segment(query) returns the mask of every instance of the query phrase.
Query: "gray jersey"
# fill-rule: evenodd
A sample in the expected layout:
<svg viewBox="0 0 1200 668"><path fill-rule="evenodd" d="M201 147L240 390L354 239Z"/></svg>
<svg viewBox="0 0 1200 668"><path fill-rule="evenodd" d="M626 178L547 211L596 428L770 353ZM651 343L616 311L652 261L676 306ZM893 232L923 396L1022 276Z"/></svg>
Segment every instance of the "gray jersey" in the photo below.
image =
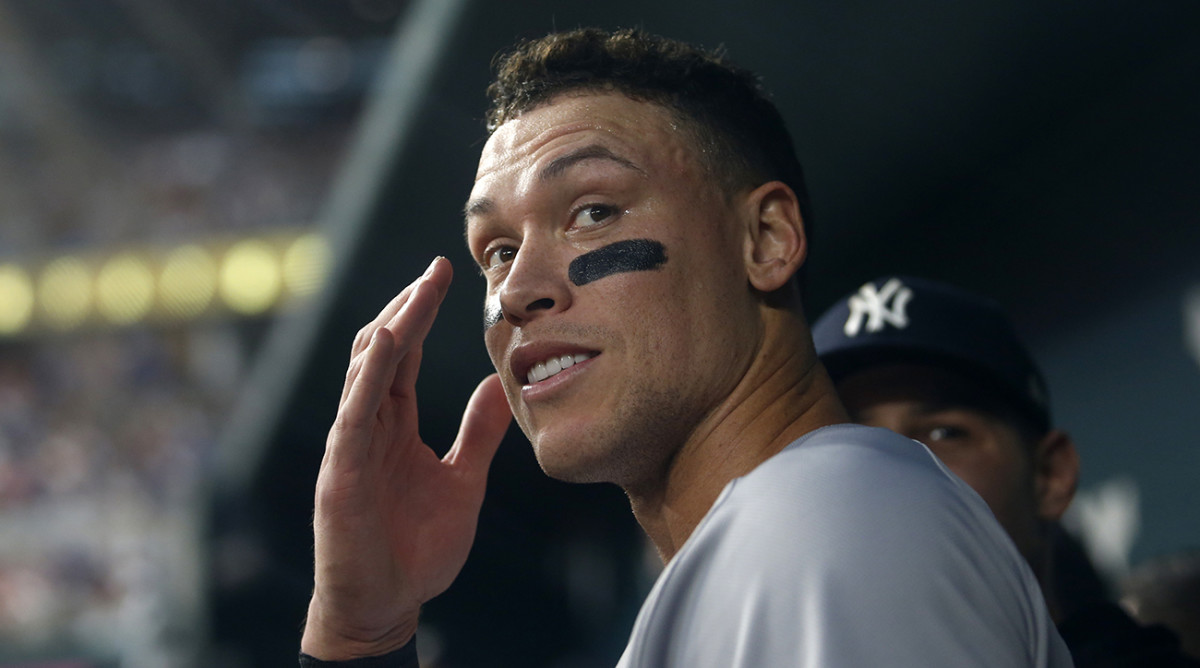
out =
<svg viewBox="0 0 1200 668"><path fill-rule="evenodd" d="M1032 572L980 497L944 467L924 446L886 430L839 424L808 434L745 476L730 482L686 543L662 573L638 615L621 668L718 667L894 667L967 666L1056 668L1072 665L1068 651L1055 630Z"/></svg>

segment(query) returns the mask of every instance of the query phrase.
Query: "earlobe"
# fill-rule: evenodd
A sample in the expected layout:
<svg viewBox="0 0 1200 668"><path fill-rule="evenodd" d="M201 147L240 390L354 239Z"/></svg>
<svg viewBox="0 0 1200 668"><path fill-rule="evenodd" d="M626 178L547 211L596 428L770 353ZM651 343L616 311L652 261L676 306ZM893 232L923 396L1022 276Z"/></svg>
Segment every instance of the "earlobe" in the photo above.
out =
<svg viewBox="0 0 1200 668"><path fill-rule="evenodd" d="M772 292L786 285L806 259L807 241L797 198L791 188L778 180L761 185L747 196L746 203L750 210L749 226L747 230L745 254L746 267L750 282L754 288L762 292Z"/></svg>
<svg viewBox="0 0 1200 668"><path fill-rule="evenodd" d="M1035 454L1035 479L1039 516L1046 520L1057 521L1067 509L1076 491L1079 473L1079 457L1073 441L1065 431L1055 429L1050 431L1039 441Z"/></svg>

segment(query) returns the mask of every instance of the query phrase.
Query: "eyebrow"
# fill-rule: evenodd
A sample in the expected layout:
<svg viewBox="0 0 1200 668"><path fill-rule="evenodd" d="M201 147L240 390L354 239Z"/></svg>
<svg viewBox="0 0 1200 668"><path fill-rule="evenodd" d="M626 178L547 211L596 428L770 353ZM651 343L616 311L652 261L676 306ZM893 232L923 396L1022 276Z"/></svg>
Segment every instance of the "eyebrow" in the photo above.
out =
<svg viewBox="0 0 1200 668"><path fill-rule="evenodd" d="M464 209L464 219L469 219L474 216L486 215L496 207L492 199L484 197L469 200Z"/></svg>
<svg viewBox="0 0 1200 668"><path fill-rule="evenodd" d="M613 162L624 168L632 170L644 175L645 171L629 160L616 154L606 147L598 144L593 144L581 148L559 157L553 160L540 171L538 175L539 180L546 181L560 176L573 166L579 163L590 160L605 160Z"/></svg>
<svg viewBox="0 0 1200 668"><path fill-rule="evenodd" d="M562 176L569 169L577 164L591 160L603 160L612 162L623 168L634 171L644 176L646 172L633 162L615 153L606 147L598 144L592 144L578 149L554 159L547 165L541 169L537 176L539 181L548 181ZM464 208L464 218L469 219L474 216L486 215L495 209L495 202L489 198L482 197L468 201Z"/></svg>

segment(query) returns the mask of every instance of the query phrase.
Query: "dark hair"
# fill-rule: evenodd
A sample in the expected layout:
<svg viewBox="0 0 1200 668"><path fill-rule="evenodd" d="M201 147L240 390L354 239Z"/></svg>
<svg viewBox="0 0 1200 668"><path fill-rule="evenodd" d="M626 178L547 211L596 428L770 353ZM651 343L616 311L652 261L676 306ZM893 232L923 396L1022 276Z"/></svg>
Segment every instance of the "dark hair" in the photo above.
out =
<svg viewBox="0 0 1200 668"><path fill-rule="evenodd" d="M807 236L812 234L810 204L803 173L783 118L764 91L757 76L726 61L722 51L706 51L686 43L631 29L609 32L591 27L518 43L511 51L499 55L494 64L497 76L487 90L492 104L487 115L488 132L566 91L618 91L635 100L655 103L674 113L692 135L706 168L728 194L773 180L783 181L796 193ZM803 265L796 277L800 285Z"/></svg>

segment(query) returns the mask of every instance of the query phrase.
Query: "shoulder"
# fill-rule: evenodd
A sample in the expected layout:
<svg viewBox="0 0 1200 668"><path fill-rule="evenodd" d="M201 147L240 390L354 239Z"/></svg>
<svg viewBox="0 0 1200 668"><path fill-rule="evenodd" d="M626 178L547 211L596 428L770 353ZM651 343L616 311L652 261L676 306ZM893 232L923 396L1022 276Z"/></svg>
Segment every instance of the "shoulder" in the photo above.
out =
<svg viewBox="0 0 1200 668"><path fill-rule="evenodd" d="M887 587L922 586L930 581L922 575L937 570L941 579L959 577L971 581L993 583L998 577L1011 579L1007 588L1025 591L1033 580L1022 558L983 500L967 485L950 473L923 445L886 430L850 425L838 425L819 430L797 441L747 475L730 483L694 535L697 551L733 561L755 559L783 574L811 574L825 581L841 577L864 583L877 578Z"/></svg>
<svg viewBox="0 0 1200 668"><path fill-rule="evenodd" d="M799 478L808 484L819 486L829 478L847 476L853 480L838 480L842 483L885 475L892 477L898 474L908 481L918 477L926 482L933 478L947 478L946 468L922 444L885 429L848 424L838 424L818 429L795 441L745 476L737 480L736 484L750 487L792 482ZM786 484L784 488L796 490L795 484Z"/></svg>
<svg viewBox="0 0 1200 668"><path fill-rule="evenodd" d="M749 474L731 483L662 575L639 619L639 629L667 626L670 638L686 637L716 653L738 647L761 660L722 665L793 665L774 661L778 656L810 655L820 665L1019 665L1046 649L1047 633L1053 633L1032 574L979 497L951 474L920 444L883 430L846 425L823 429L801 439ZM970 659L988 653L1014 662L980 663Z"/></svg>
<svg viewBox="0 0 1200 668"><path fill-rule="evenodd" d="M923 445L887 430L853 425L835 425L814 432L793 443L747 475L731 482L706 518L718 525L744 525L757 535L760 521L781 524L812 534L873 541L877 531L949 532L984 526L983 533L998 539L1001 534L985 504L971 488L950 473ZM765 539L787 538L783 536L761 536Z"/></svg>

